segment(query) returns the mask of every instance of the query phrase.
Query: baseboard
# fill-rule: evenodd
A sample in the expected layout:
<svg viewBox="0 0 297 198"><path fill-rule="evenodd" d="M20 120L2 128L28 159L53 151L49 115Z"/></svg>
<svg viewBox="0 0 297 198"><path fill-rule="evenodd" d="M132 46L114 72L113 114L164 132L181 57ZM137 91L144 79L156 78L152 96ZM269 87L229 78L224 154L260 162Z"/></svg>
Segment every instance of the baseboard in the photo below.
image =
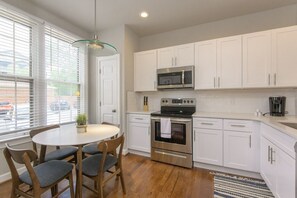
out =
<svg viewBox="0 0 297 198"><path fill-rule="evenodd" d="M123 149L122 154L123 155L125 156L126 155L129 153L128 150L129 149Z"/></svg>
<svg viewBox="0 0 297 198"><path fill-rule="evenodd" d="M0 183L2 183L11 179L11 173L10 172L0 175ZM19 174L20 174L24 172L25 170L26 172L26 167L22 167L18 169L17 170Z"/></svg>
<svg viewBox="0 0 297 198"><path fill-rule="evenodd" d="M151 154L146 152L138 151L130 149L128 149L128 153L130 153L142 156L149 157L150 159L151 155Z"/></svg>
<svg viewBox="0 0 297 198"><path fill-rule="evenodd" d="M262 179L260 173L253 172L241 170L235 169L224 167L214 165L206 164L202 163L194 162L194 167L196 167L210 170L215 171L217 171L227 173L238 175L249 177L253 178Z"/></svg>

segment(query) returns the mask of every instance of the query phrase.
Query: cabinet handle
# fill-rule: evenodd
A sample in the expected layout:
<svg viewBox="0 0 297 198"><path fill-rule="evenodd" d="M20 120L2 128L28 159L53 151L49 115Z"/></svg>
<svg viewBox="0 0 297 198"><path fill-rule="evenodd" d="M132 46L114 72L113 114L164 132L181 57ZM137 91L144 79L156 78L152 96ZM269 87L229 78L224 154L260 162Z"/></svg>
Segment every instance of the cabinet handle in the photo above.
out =
<svg viewBox="0 0 297 198"><path fill-rule="evenodd" d="M276 85L276 73L274 73L274 85Z"/></svg>
<svg viewBox="0 0 297 198"><path fill-rule="evenodd" d="M218 86L220 89L220 77L218 77Z"/></svg>
<svg viewBox="0 0 297 198"><path fill-rule="evenodd" d="M143 118L134 118L137 120L143 120Z"/></svg>
<svg viewBox="0 0 297 198"><path fill-rule="evenodd" d="M250 149L252 147L252 143L251 134L249 137L249 143Z"/></svg>
<svg viewBox="0 0 297 198"><path fill-rule="evenodd" d="M207 123L203 122L200 124L205 125L213 125L213 123Z"/></svg>
<svg viewBox="0 0 297 198"><path fill-rule="evenodd" d="M268 146L268 162L270 162L270 156L271 158L270 151L270 146Z"/></svg>
<svg viewBox="0 0 297 198"><path fill-rule="evenodd" d="M175 57L175 66L177 66L177 57Z"/></svg>
<svg viewBox="0 0 297 198"><path fill-rule="evenodd" d="M268 74L268 85L270 85L270 74Z"/></svg>
<svg viewBox="0 0 297 198"><path fill-rule="evenodd" d="M233 124L230 125L233 127L241 127L241 128L245 127L245 125Z"/></svg>
<svg viewBox="0 0 297 198"><path fill-rule="evenodd" d="M214 89L216 86L216 78L214 76Z"/></svg>
<svg viewBox="0 0 297 198"><path fill-rule="evenodd" d="M196 140L196 131L194 129L194 143Z"/></svg>
<svg viewBox="0 0 297 198"><path fill-rule="evenodd" d="M275 153L275 150L274 152L272 146L271 149L271 153L270 151L271 157L270 156L271 162L272 165L274 161L275 163L275 159L273 159L273 153Z"/></svg>
<svg viewBox="0 0 297 198"><path fill-rule="evenodd" d="M174 59L173 61L174 58L172 56L172 66L174 66Z"/></svg>

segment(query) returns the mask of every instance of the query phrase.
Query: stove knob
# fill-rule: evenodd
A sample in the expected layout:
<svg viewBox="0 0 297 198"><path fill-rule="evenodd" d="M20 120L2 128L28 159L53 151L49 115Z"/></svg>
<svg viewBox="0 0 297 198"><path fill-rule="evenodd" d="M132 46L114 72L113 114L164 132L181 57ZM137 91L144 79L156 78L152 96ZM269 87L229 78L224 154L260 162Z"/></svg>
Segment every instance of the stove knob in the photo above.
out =
<svg viewBox="0 0 297 198"><path fill-rule="evenodd" d="M165 100L162 100L162 103L165 103Z"/></svg>
<svg viewBox="0 0 297 198"><path fill-rule="evenodd" d="M167 103L168 103L168 100L164 101Z"/></svg>
<svg viewBox="0 0 297 198"><path fill-rule="evenodd" d="M186 103L186 100L184 100L183 103Z"/></svg>
<svg viewBox="0 0 297 198"><path fill-rule="evenodd" d="M187 100L187 103L189 103L189 100Z"/></svg>
<svg viewBox="0 0 297 198"><path fill-rule="evenodd" d="M193 100L191 100L191 103L193 103Z"/></svg>

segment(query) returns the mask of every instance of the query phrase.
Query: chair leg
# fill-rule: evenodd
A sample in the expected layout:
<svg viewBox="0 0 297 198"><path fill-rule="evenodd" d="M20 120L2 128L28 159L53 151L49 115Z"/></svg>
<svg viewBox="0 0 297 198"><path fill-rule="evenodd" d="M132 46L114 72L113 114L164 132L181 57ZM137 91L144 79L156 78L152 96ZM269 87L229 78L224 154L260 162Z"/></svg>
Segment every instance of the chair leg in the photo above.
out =
<svg viewBox="0 0 297 198"><path fill-rule="evenodd" d="M122 169L119 170L121 170L120 173L120 179L122 187L123 193L126 194L126 190L124 180Z"/></svg>
<svg viewBox="0 0 297 198"><path fill-rule="evenodd" d="M17 194L15 192L15 188L13 184L11 192L11 196L9 197L13 198L17 198Z"/></svg>
<svg viewBox="0 0 297 198"><path fill-rule="evenodd" d="M69 182L70 194L71 196L69 197L74 198L74 189L73 182L73 178L72 171L69 176Z"/></svg>
<svg viewBox="0 0 297 198"><path fill-rule="evenodd" d="M103 198L103 190L102 181L96 182L97 184L97 186L98 198Z"/></svg>
<svg viewBox="0 0 297 198"><path fill-rule="evenodd" d="M55 185L51 188L51 194L53 198L57 193L58 191L58 185L57 184Z"/></svg>

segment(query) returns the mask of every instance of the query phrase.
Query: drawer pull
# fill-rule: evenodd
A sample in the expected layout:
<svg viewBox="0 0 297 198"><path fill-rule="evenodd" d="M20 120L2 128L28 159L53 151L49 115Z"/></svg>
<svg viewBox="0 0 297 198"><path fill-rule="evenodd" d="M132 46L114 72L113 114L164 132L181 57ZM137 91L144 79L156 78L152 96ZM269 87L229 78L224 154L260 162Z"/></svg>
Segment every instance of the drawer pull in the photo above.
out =
<svg viewBox="0 0 297 198"><path fill-rule="evenodd" d="M210 126L215 124L211 123L202 122L201 124L204 125L210 125Z"/></svg>
<svg viewBox="0 0 297 198"><path fill-rule="evenodd" d="M137 120L145 120L142 118L134 118Z"/></svg>
<svg viewBox="0 0 297 198"><path fill-rule="evenodd" d="M245 125L233 124L230 125L233 127L242 127L240 128L247 127Z"/></svg>
<svg viewBox="0 0 297 198"><path fill-rule="evenodd" d="M270 151L271 153L270 146L268 146L268 162L270 162L270 158L271 156Z"/></svg>

